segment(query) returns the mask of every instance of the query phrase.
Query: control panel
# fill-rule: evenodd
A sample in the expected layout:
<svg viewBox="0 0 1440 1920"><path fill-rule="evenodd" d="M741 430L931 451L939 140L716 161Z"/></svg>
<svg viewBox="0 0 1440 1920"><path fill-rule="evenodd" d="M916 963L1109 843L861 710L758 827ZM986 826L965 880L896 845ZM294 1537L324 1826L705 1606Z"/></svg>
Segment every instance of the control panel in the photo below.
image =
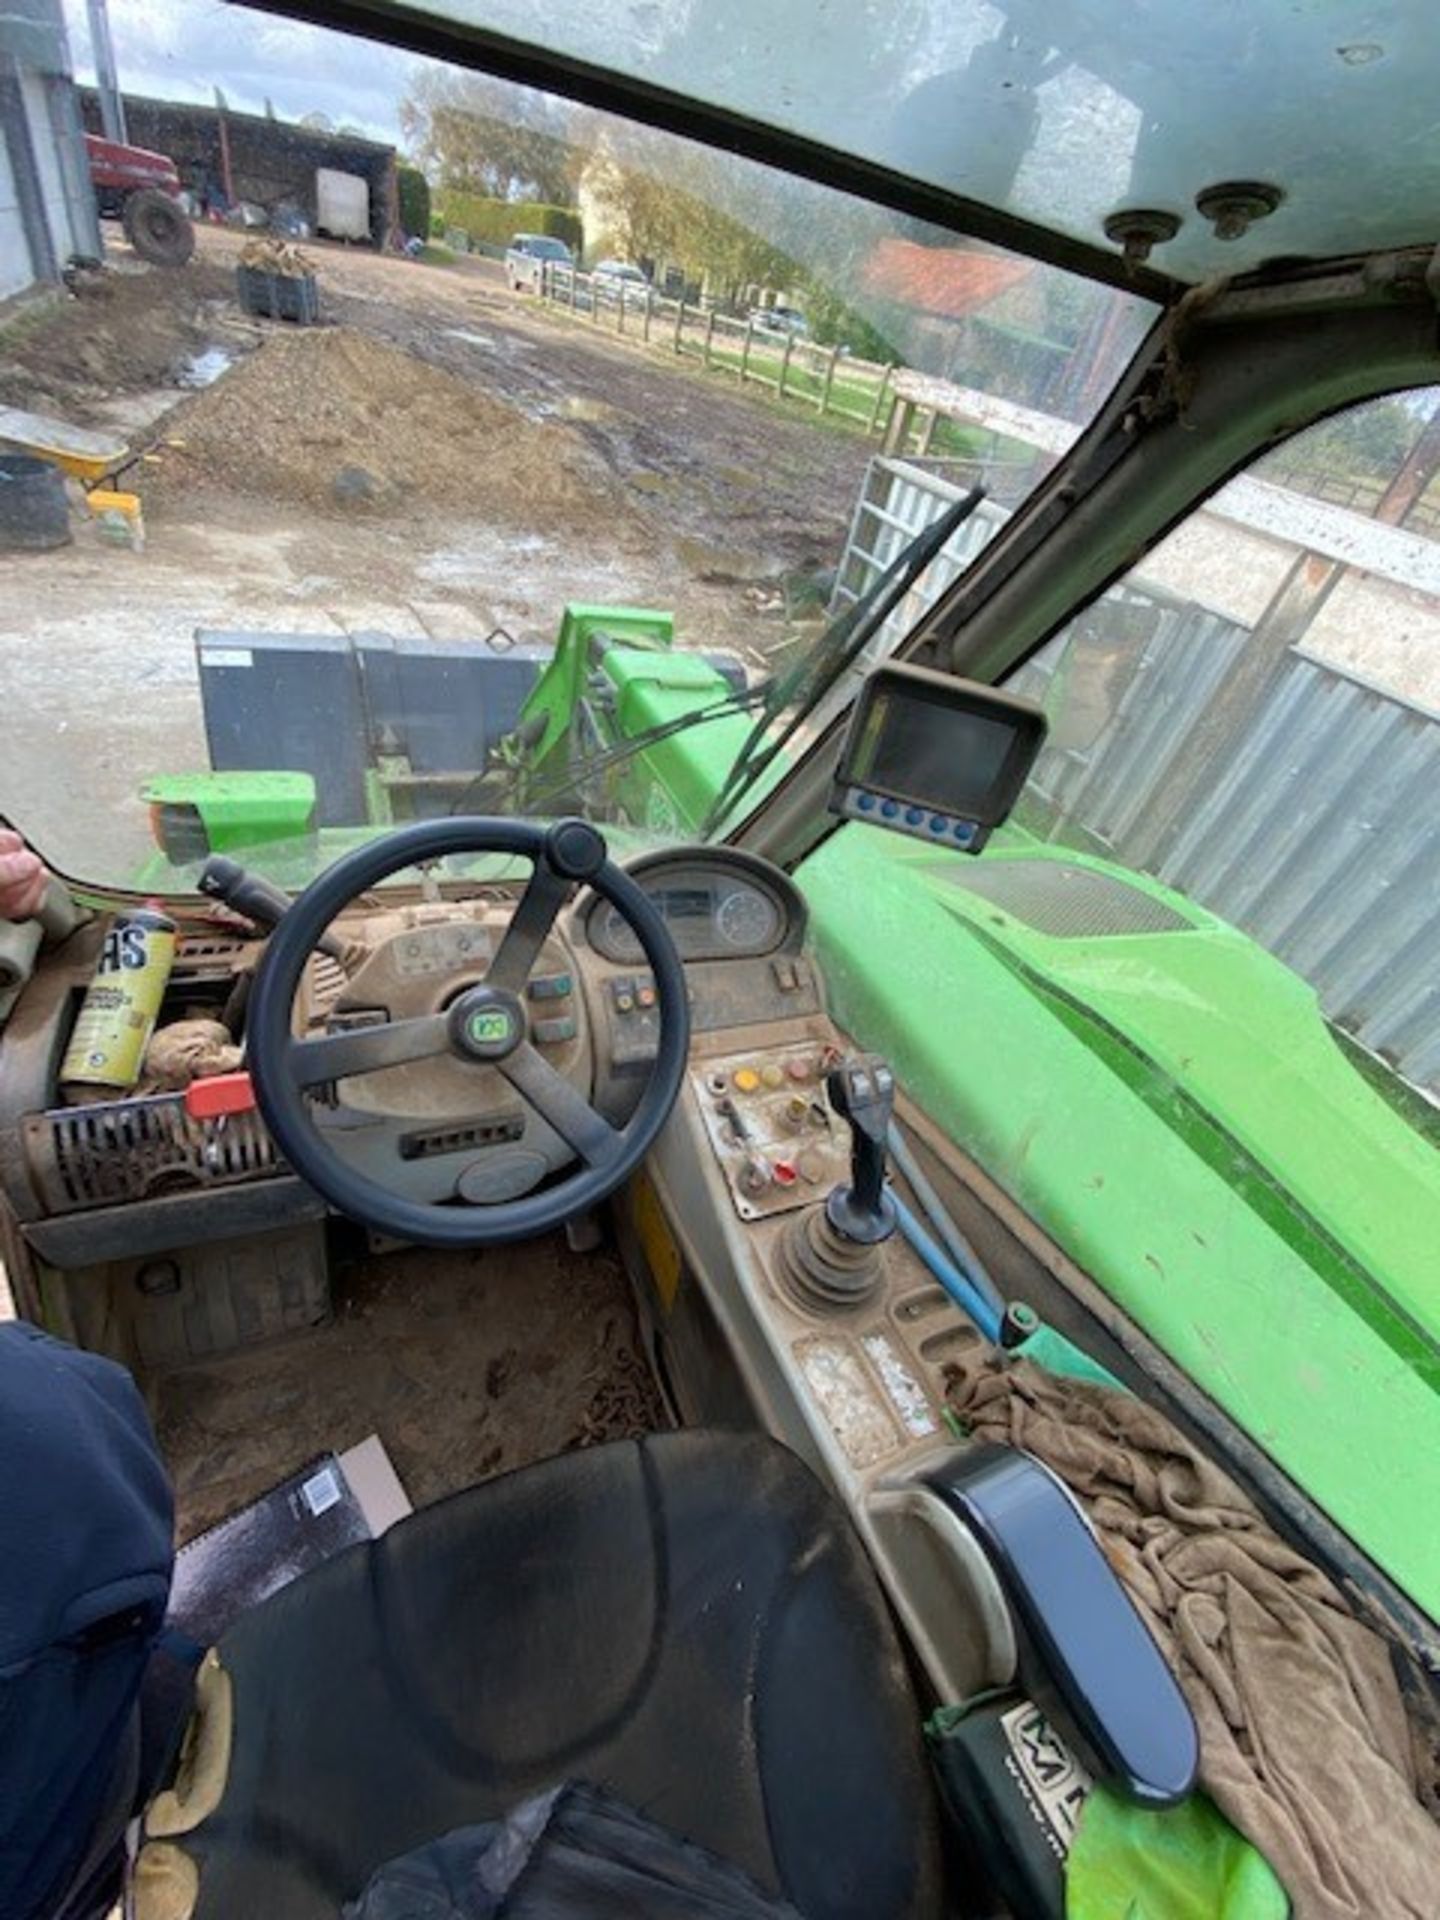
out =
<svg viewBox="0 0 1440 1920"><path fill-rule="evenodd" d="M691 1079L710 1141L739 1216L750 1221L815 1203L837 1184L849 1178L849 1132L829 1105L824 1076L842 1058L837 1049L811 1041L713 1059L692 1071Z"/></svg>
<svg viewBox="0 0 1440 1920"><path fill-rule="evenodd" d="M838 790L831 801L831 810L849 818L867 821L939 845L954 847L969 851L984 843L985 831L977 822L903 801L864 787L848 786Z"/></svg>
<svg viewBox="0 0 1440 1920"><path fill-rule="evenodd" d="M625 1068L652 1061L657 1054L660 1028L658 993L651 975L646 973L612 975L606 982L603 990L610 1037L610 1056L615 1068Z"/></svg>
<svg viewBox="0 0 1440 1920"><path fill-rule="evenodd" d="M562 1044L576 1038L578 1029L575 1008L573 979L569 971L534 975L527 984L526 995L529 1002L530 1029L533 1040L540 1045Z"/></svg>
<svg viewBox="0 0 1440 1920"><path fill-rule="evenodd" d="M410 979L430 975L450 975L467 968L488 967L492 952L490 931L480 922L463 920L448 924L418 925L397 938L394 950L394 969L401 978Z"/></svg>

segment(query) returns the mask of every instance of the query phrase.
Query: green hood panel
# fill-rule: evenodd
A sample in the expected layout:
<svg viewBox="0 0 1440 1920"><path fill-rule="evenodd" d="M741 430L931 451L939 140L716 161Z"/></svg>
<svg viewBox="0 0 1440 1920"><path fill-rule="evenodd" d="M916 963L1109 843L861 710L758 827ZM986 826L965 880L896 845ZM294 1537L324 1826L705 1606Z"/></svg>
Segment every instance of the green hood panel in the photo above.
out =
<svg viewBox="0 0 1440 1920"><path fill-rule="evenodd" d="M854 824L841 829L800 870L837 1018L893 1058L906 1088L1257 1443L1432 1616L1440 1614L1440 1535L1427 1518L1440 1510L1440 1401L1435 1371L1440 1319L1440 1156L1356 1071L1328 1031L1307 985L1242 935L1162 887L1122 869L1006 836L976 863ZM1164 921L1164 930L1044 933L1035 923L1035 887L1021 894L1029 920L965 883L1024 861L1047 861L1105 876L1141 897L1131 917ZM1057 908L1041 917L1072 929L1086 917Z"/></svg>
<svg viewBox="0 0 1440 1920"><path fill-rule="evenodd" d="M1107 1035L1119 1035L1252 1163L1243 1178L1265 1177L1375 1282L1402 1315L1426 1329L1433 1366L1440 1337L1440 1285L1421 1266L1421 1235L1440 1245L1440 1157L1357 1072L1325 1024L1310 986L1251 939L1154 882L1081 855L1036 850L961 865L956 857L926 865L925 880L947 911L998 954L1006 955L1040 995L1095 1023L1097 1052ZM1019 874L1044 870L1063 878L1096 876L1143 908L1150 903L1175 921L1163 931L1056 937L1036 930L965 884L1000 863Z"/></svg>

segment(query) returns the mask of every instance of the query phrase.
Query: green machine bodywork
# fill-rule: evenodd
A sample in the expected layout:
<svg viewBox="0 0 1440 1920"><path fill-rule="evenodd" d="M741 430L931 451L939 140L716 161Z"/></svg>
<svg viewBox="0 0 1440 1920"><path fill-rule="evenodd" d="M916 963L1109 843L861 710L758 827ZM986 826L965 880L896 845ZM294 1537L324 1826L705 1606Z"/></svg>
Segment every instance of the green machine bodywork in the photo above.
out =
<svg viewBox="0 0 1440 1920"><path fill-rule="evenodd" d="M673 615L650 609L572 604L565 610L554 651L521 708L517 723L482 770L422 785L379 759L365 770L365 819L352 826L315 826L316 790L311 775L292 771L198 772L155 776L142 789L162 852L135 877L138 890L184 889L191 868L211 853L254 854L272 881L301 887L338 856L405 819L450 811L558 814L573 810L666 838L694 836L752 727L737 698L744 682L740 663L674 648ZM650 747L642 742L657 730L666 737Z"/></svg>
<svg viewBox="0 0 1440 1920"><path fill-rule="evenodd" d="M847 823L799 871L837 1019L891 1057L910 1094L1203 1390L1433 1617L1440 1614L1440 1531L1415 1520L1440 1511L1440 1161L1430 1111L1398 1112L1382 1071L1345 1049L1304 981L1242 933L1146 876L1006 827L978 860ZM499 758L504 812L557 814L577 805L611 823L618 850L695 836L754 722L719 665L674 647L671 616L643 609L574 606ZM265 847L265 873L292 888L389 822L307 831L303 775L264 773L164 778L145 789L151 805L194 806L215 850ZM161 860L143 884L181 886L185 877Z"/></svg>
<svg viewBox="0 0 1440 1920"><path fill-rule="evenodd" d="M734 704L735 685L709 657L674 648L673 615L650 610L571 605L565 610L554 654L522 709L510 749L521 780L521 797L542 802L541 811L564 811L557 802L573 796L584 800L590 812L622 820L668 837L696 833L752 725ZM602 756L631 746L607 768L587 771ZM662 729L666 736L649 746L635 744Z"/></svg>
<svg viewBox="0 0 1440 1920"><path fill-rule="evenodd" d="M1158 883L1110 863L1004 831L977 861L854 824L844 826L799 869L837 1018L890 1056L907 1091L1260 1447L1432 1617L1440 1612L1440 1531L1416 1518L1440 1512L1440 1154L1343 1051L1305 982L1246 936Z"/></svg>

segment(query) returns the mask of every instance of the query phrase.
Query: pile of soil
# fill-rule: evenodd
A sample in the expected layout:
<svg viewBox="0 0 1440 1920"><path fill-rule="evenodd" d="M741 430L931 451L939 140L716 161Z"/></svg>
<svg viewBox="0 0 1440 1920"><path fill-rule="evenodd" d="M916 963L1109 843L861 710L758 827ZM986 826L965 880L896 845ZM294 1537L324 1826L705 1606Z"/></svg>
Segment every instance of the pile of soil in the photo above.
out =
<svg viewBox="0 0 1440 1920"><path fill-rule="evenodd" d="M0 404L52 414L83 426L97 423L94 405L117 396L175 384L187 358L231 334L237 346L248 346L256 331L251 324L237 330L233 273L218 263L197 259L182 269L142 268L79 275L75 297L63 296L23 311L0 337Z"/></svg>
<svg viewBox="0 0 1440 1920"><path fill-rule="evenodd" d="M537 425L494 396L401 350L346 327L272 334L260 348L209 387L172 410L164 420L165 454L150 484L162 494L205 489L290 501L324 513L422 513L431 506L463 508L475 519L572 526L585 520L613 522L620 510L614 482L596 457L563 425Z"/></svg>

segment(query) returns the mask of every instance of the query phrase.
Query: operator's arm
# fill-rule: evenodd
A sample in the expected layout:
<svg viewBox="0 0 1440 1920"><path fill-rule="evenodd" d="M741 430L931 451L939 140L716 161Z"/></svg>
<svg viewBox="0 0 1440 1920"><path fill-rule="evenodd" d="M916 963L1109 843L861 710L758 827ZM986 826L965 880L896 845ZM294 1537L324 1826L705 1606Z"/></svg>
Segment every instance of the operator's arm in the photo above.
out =
<svg viewBox="0 0 1440 1920"><path fill-rule="evenodd" d="M25 920L39 909L49 875L41 860L26 847L20 835L10 829L0 828L0 919Z"/></svg>

